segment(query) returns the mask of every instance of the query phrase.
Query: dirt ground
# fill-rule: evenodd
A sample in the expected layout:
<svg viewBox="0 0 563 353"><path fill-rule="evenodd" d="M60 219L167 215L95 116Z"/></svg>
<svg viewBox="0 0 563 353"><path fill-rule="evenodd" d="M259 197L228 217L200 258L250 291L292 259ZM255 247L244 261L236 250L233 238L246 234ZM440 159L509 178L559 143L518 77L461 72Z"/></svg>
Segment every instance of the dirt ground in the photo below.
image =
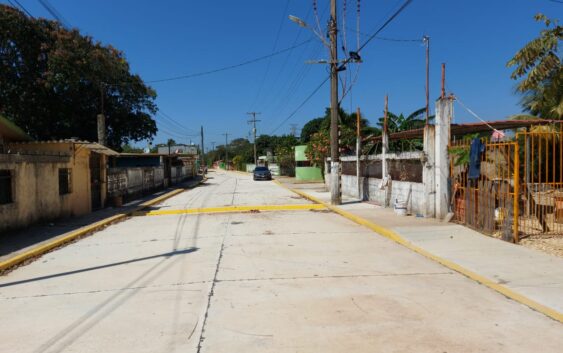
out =
<svg viewBox="0 0 563 353"><path fill-rule="evenodd" d="M552 235L536 235L520 240L520 245L539 250L555 256L563 257L563 236L559 235L558 236Z"/></svg>

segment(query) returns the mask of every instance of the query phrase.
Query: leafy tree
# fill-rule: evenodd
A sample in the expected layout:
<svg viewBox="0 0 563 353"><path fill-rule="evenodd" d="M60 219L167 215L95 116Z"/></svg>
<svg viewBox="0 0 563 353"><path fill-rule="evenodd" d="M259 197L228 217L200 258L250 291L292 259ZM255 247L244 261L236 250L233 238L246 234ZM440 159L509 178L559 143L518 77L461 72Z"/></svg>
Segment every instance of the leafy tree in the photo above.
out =
<svg viewBox="0 0 563 353"><path fill-rule="evenodd" d="M134 147L128 144L124 144L126 145L121 146L121 151L125 153L142 153L144 152L144 148Z"/></svg>
<svg viewBox="0 0 563 353"><path fill-rule="evenodd" d="M240 171L245 170L244 165L243 157L239 155L236 155L232 160L232 164L234 169Z"/></svg>
<svg viewBox="0 0 563 353"><path fill-rule="evenodd" d="M563 36L563 27L556 21L551 20L542 14L537 14L534 19L539 22L543 22L546 28L540 32L539 36L528 43L507 63L507 67L514 67L511 78L520 81L517 86L517 92L523 95L521 103L525 111L537 116L548 119L563 119L563 72L560 54L558 46Z"/></svg>
<svg viewBox="0 0 563 353"><path fill-rule="evenodd" d="M330 155L330 138L328 130L321 130L321 131L314 133L311 137L309 141L305 152L307 157L311 162L312 165L321 168L322 172L321 174L324 175L325 163L326 158Z"/></svg>
<svg viewBox="0 0 563 353"><path fill-rule="evenodd" d="M303 127L301 131L301 142L304 143L308 143L310 140L312 135L320 131L323 125L324 120L325 122L325 117L321 117L319 118L313 119L306 123Z"/></svg>
<svg viewBox="0 0 563 353"><path fill-rule="evenodd" d="M391 133L410 130L424 127L426 122L425 117L426 108L422 108L415 111L406 117L403 114L397 115L391 112L388 112L388 132ZM383 130L384 122L384 117L380 117L378 123L378 124ZM433 120L433 115L429 120Z"/></svg>
<svg viewBox="0 0 563 353"><path fill-rule="evenodd" d="M75 137L92 141L97 141L96 116L103 110L106 116L108 146L118 149L127 142L153 138L157 130L156 123L151 117L157 110L155 103L156 93L142 81L138 75L131 74L129 66L122 52L110 46L105 46L89 37L80 34L78 30L66 30L56 21L28 18L20 10L0 4L0 113L16 123L35 139L57 139Z"/></svg>
<svg viewBox="0 0 563 353"><path fill-rule="evenodd" d="M391 112L388 112L388 117L387 128L389 133L392 133L422 128L425 126L426 122L425 112L427 108L421 108L404 117L403 113L397 115ZM422 139L414 139L410 140L389 141L389 150L400 152L405 150L405 144L409 146L408 150L419 150L423 148L423 144ZM380 117L377 124L383 129L384 125L384 117ZM434 120L435 116L429 116L429 123Z"/></svg>

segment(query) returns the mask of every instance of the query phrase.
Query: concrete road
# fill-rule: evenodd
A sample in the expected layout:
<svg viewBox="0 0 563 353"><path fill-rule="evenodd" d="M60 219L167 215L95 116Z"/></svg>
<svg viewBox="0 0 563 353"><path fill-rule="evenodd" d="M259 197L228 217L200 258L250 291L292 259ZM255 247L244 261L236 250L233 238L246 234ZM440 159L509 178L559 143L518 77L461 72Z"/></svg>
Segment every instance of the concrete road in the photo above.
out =
<svg viewBox="0 0 563 353"><path fill-rule="evenodd" d="M563 325L441 266L335 214L324 211L291 210L283 211L216 214L181 214L134 217L51 253L0 278L0 352L246 352L560 352L563 345ZM249 176L215 171L205 186L177 195L154 209L180 211L189 208L263 204L295 205L308 203L271 182L253 182Z"/></svg>

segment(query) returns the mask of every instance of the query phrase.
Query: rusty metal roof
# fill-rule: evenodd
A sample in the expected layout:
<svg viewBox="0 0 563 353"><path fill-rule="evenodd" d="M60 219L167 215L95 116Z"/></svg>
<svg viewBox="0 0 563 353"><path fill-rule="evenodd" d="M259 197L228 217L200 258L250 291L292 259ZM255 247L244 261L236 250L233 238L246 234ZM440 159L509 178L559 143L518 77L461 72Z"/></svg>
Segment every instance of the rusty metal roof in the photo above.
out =
<svg viewBox="0 0 563 353"><path fill-rule="evenodd" d="M460 124L451 124L451 137L455 136L458 137L469 134L491 131L492 129L501 130L515 129L519 128L530 127L536 125L540 125L559 124L563 123L562 121L554 120L539 120L506 120ZM424 133L424 128L417 129L409 130L389 134L389 140L411 139L422 138ZM364 138L364 141L380 141L383 136L372 136Z"/></svg>
<svg viewBox="0 0 563 353"><path fill-rule="evenodd" d="M73 144L80 145L80 148L86 148L97 153L114 156L119 154L119 153L111 149L96 142L90 142L85 140L67 139L62 139L60 140L52 140L38 141L16 142L10 143L10 146L16 147L19 145L36 145L61 144Z"/></svg>

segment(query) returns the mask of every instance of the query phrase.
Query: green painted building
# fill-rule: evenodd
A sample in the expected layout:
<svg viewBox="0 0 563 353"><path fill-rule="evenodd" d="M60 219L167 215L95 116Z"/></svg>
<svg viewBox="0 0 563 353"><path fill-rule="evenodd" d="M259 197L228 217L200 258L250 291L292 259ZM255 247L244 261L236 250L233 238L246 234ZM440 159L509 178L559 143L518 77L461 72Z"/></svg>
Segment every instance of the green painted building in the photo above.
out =
<svg viewBox="0 0 563 353"><path fill-rule="evenodd" d="M309 181L323 181L323 178L321 168L312 166L305 153L307 146L305 145L295 146L295 162L296 160L295 176L296 180Z"/></svg>

